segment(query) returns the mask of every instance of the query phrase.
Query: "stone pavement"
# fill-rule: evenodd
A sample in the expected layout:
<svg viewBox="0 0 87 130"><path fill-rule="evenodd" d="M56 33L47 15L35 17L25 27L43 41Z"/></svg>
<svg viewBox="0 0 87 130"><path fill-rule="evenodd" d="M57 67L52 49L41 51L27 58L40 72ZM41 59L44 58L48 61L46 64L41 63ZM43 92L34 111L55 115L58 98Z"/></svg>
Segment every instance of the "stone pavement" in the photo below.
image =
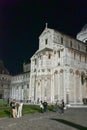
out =
<svg viewBox="0 0 87 130"><path fill-rule="evenodd" d="M65 110L64 114L60 114L55 112L51 112L47 111L46 113L37 113L26 115L22 116L24 117L14 119L12 118L0 118L0 130L87 130L87 108L67 108L69 109Z"/></svg>

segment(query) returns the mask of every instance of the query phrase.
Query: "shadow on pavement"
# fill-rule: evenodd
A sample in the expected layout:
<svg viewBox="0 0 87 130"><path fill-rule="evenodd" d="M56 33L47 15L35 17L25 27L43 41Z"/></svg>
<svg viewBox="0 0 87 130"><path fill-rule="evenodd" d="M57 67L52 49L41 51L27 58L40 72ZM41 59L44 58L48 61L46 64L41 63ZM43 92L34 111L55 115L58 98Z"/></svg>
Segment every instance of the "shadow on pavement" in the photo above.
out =
<svg viewBox="0 0 87 130"><path fill-rule="evenodd" d="M87 130L87 127L82 126L78 124L65 120L61 119L57 119L51 118L51 120L57 121L69 126L76 128L80 130Z"/></svg>

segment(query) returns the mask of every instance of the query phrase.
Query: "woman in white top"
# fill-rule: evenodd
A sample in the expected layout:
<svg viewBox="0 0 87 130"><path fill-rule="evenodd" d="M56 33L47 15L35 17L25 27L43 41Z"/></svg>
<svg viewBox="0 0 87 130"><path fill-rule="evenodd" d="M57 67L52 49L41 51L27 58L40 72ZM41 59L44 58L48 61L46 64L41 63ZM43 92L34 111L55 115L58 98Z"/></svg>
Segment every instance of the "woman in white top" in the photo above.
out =
<svg viewBox="0 0 87 130"><path fill-rule="evenodd" d="M19 103L18 102L19 107L18 105L18 111L17 116L18 118L22 116L22 113L23 103L21 99Z"/></svg>

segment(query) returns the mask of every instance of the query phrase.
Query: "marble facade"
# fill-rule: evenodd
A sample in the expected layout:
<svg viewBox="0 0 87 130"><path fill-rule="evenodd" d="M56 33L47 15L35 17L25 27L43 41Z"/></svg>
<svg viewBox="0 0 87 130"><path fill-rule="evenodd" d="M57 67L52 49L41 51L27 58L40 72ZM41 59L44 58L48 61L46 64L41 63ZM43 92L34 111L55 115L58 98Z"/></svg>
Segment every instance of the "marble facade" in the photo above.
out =
<svg viewBox="0 0 87 130"><path fill-rule="evenodd" d="M80 41L78 37L78 39L75 39L62 33L52 29L46 27L44 31L42 33L39 38L39 48L31 58L31 64L30 83L30 89L31 99L36 101L39 97L40 100L47 100L47 102L53 103L57 100L61 100L64 99L65 103L74 104L81 104L83 103L83 99L87 98L87 43L86 45L85 41ZM86 39L87 37L87 32L86 34Z"/></svg>

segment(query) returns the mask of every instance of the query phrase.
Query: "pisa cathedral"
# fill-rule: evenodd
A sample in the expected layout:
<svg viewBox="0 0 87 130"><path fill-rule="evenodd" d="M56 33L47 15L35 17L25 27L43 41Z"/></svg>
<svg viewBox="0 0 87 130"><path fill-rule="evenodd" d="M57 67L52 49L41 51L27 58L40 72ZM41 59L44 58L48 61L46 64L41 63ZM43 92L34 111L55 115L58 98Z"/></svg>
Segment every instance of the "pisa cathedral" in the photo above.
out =
<svg viewBox="0 0 87 130"><path fill-rule="evenodd" d="M87 103L87 25L84 26L81 31L77 34L76 38L73 38L56 30L48 28L47 23L45 28L39 37L39 47L38 49L31 58L31 63L23 63L23 73L13 76L11 76L4 66L2 61L0 61L0 98L4 98L5 99L9 97L14 98L17 100L31 100L31 102L37 102L37 99L42 100L47 100L48 103L53 103L57 100L61 100L64 99L64 102L71 105L76 104L80 104Z"/></svg>

